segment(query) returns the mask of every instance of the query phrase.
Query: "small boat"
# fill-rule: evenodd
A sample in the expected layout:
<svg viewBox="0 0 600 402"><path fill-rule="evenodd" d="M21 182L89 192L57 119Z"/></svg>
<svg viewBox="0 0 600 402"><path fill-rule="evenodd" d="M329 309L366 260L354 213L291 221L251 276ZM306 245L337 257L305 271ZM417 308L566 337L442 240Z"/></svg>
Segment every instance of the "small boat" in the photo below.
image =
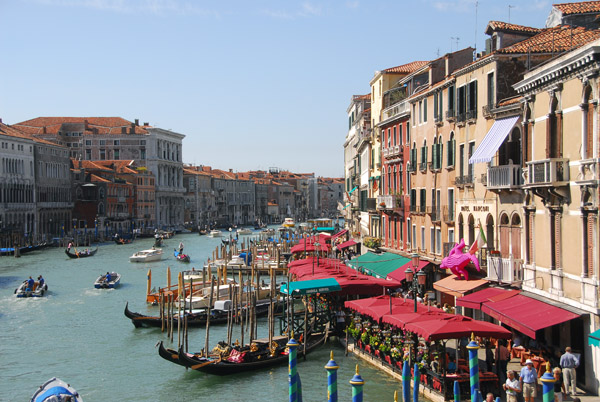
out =
<svg viewBox="0 0 600 402"><path fill-rule="evenodd" d="M131 244L133 241L133 239L115 238L114 240L116 244L121 245L127 244Z"/></svg>
<svg viewBox="0 0 600 402"><path fill-rule="evenodd" d="M186 254L180 253L178 250L174 249L174 255L177 260L181 262L185 262L189 263L190 261L190 256Z"/></svg>
<svg viewBox="0 0 600 402"><path fill-rule="evenodd" d="M240 235L252 235L253 233L253 231L251 229L247 228L239 228L241 229L237 229L237 234Z"/></svg>
<svg viewBox="0 0 600 402"><path fill-rule="evenodd" d="M112 272L111 271L109 280L107 282L106 274L102 275L99 276L94 283L94 287L98 289L102 289L115 288L119 285L121 277L120 273Z"/></svg>
<svg viewBox="0 0 600 402"><path fill-rule="evenodd" d="M283 227L286 227L291 228L295 227L295 222L293 218L285 218L283 223L282 224Z"/></svg>
<svg viewBox="0 0 600 402"><path fill-rule="evenodd" d="M39 282L35 281L32 290L28 286L28 280L24 280L18 288L16 288L14 292L18 298L33 297L40 297L44 296L48 289L47 283L44 282L40 287Z"/></svg>
<svg viewBox="0 0 600 402"><path fill-rule="evenodd" d="M33 395L30 402L58 402L63 401L82 402L83 400L76 390L68 384L55 377L43 383Z"/></svg>
<svg viewBox="0 0 600 402"><path fill-rule="evenodd" d="M163 244L163 237L158 235L156 235L154 245L154 247L161 247Z"/></svg>
<svg viewBox="0 0 600 402"><path fill-rule="evenodd" d="M141 250L135 253L129 258L130 262L145 262L160 261L162 258L163 250L158 248L156 249Z"/></svg>
<svg viewBox="0 0 600 402"><path fill-rule="evenodd" d="M283 365L289 361L289 357L286 351L287 337L275 337L270 346L266 340L257 340L253 343L242 348L236 347L232 349L220 342L219 346L221 350L230 350L217 357L202 357L198 354L183 353L181 349L178 354L177 361L170 359L166 359L194 370L216 375L229 375L247 371L251 371L278 365ZM323 343L325 338L325 334L313 334L308 336L306 347L307 354ZM297 347L297 356L303 356L305 351L302 343Z"/></svg>
<svg viewBox="0 0 600 402"><path fill-rule="evenodd" d="M222 236L222 232L219 230L214 229L216 230L211 230L208 235L211 237L220 237Z"/></svg>
<svg viewBox="0 0 600 402"><path fill-rule="evenodd" d="M99 248L95 248L97 249L91 250L87 249L79 251L71 252L70 249L66 249L65 252L68 256L68 257L73 259L91 257L95 255Z"/></svg>

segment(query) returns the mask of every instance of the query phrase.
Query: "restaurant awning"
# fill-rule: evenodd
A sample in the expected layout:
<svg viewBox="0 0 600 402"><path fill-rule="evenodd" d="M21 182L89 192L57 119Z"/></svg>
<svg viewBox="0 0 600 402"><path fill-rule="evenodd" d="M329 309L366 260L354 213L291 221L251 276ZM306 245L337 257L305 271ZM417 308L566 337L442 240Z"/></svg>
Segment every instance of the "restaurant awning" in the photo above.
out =
<svg viewBox="0 0 600 402"><path fill-rule="evenodd" d="M593 346L600 347L600 329L592 333L588 336L588 341L590 346Z"/></svg>
<svg viewBox="0 0 600 402"><path fill-rule="evenodd" d="M397 254L387 252L379 254L371 252L368 252L351 260L349 263L354 269L360 269L361 272L380 278L386 278L390 272L393 272L410 261L410 259Z"/></svg>
<svg viewBox="0 0 600 402"><path fill-rule="evenodd" d="M339 245L337 247L338 250L341 250L348 247L353 246L357 244L353 239L351 239L347 241L342 243Z"/></svg>
<svg viewBox="0 0 600 402"><path fill-rule="evenodd" d="M434 320L420 321L407 323L404 327L405 330L415 333L423 337L427 341L433 341L443 339L456 339L464 337L469 337L472 333L476 336L509 339L512 335L510 331L498 325L488 322L475 320L461 315L457 315L452 317Z"/></svg>
<svg viewBox="0 0 600 402"><path fill-rule="evenodd" d="M492 317L534 339L536 338L536 331L577 318L580 315L538 300L520 294L503 300L484 302L482 306L481 310Z"/></svg>
<svg viewBox="0 0 600 402"><path fill-rule="evenodd" d="M513 128L519 117L520 116L513 116L496 120L469 160L470 164L485 162L490 162L502 143Z"/></svg>
<svg viewBox="0 0 600 402"><path fill-rule="evenodd" d="M449 317L454 315L448 313L444 313L442 310L435 308L435 310L414 313L414 309L410 312L399 314L388 314L383 316L382 319L383 322L402 328L409 322L416 322L421 321L436 320Z"/></svg>
<svg viewBox="0 0 600 402"><path fill-rule="evenodd" d="M462 297L468 292L472 290L485 285L488 284L488 281L483 279L469 279L471 280L458 279L455 275L451 275L438 281L433 284L433 287L443 293L449 294L456 297Z"/></svg>
<svg viewBox="0 0 600 402"><path fill-rule="evenodd" d="M297 281L289 283L289 288L292 295L305 295L319 293L328 293L342 290L341 287L337 280L333 278L326 278L322 279L318 279L302 281ZM284 294L288 294L288 284L283 284L280 289L280 292Z"/></svg>
<svg viewBox="0 0 600 402"><path fill-rule="evenodd" d="M516 295L520 293L520 290L507 290L500 288L490 287L459 298L456 301L456 305L468 308L480 310L483 303L486 302L503 300Z"/></svg>
<svg viewBox="0 0 600 402"><path fill-rule="evenodd" d="M411 270L415 271L415 269L412 265L411 260L399 268L391 272L387 276L387 278L396 280L401 281L405 280L406 275L405 272L407 268L411 268ZM415 273L419 271L429 264L431 262L424 260L420 260L418 266Z"/></svg>
<svg viewBox="0 0 600 402"><path fill-rule="evenodd" d="M332 235L330 239L333 245L334 240L344 235L348 232L348 229L344 229Z"/></svg>

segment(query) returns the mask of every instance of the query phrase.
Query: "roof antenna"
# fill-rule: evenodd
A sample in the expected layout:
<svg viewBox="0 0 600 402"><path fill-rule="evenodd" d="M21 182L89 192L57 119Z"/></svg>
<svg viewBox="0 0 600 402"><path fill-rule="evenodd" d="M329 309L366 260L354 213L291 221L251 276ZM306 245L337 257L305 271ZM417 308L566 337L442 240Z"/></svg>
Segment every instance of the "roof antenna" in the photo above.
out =
<svg viewBox="0 0 600 402"><path fill-rule="evenodd" d="M508 5L508 23L510 23L511 8L516 8L516 6L510 5Z"/></svg>
<svg viewBox="0 0 600 402"><path fill-rule="evenodd" d="M475 36L474 45L473 58L473 62L476 58L477 50L477 34L478 6L478 1L475 1Z"/></svg>
<svg viewBox="0 0 600 402"><path fill-rule="evenodd" d="M450 53L452 53L452 41L456 40L456 50L458 50L458 41L461 39L458 37L450 37L451 41L451 44Z"/></svg>

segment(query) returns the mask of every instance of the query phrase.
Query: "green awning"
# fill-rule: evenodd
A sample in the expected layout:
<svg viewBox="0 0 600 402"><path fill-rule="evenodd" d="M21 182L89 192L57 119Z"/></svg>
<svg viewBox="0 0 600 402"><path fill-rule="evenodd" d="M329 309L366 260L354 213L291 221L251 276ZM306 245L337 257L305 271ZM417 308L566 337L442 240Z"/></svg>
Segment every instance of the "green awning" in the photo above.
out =
<svg viewBox="0 0 600 402"><path fill-rule="evenodd" d="M588 336L588 341L590 346L593 346L600 347L600 329L592 333Z"/></svg>
<svg viewBox="0 0 600 402"><path fill-rule="evenodd" d="M319 293L327 293L331 292L340 291L341 287L335 278L326 278L322 279L311 280L290 282L291 295L303 295ZM286 294L288 293L287 284L283 284L280 289L280 293Z"/></svg>
<svg viewBox="0 0 600 402"><path fill-rule="evenodd" d="M379 278L385 279L389 273L394 271L411 261L409 258L396 254L387 252L380 254L369 252L353 259L349 263L349 265L363 273Z"/></svg>

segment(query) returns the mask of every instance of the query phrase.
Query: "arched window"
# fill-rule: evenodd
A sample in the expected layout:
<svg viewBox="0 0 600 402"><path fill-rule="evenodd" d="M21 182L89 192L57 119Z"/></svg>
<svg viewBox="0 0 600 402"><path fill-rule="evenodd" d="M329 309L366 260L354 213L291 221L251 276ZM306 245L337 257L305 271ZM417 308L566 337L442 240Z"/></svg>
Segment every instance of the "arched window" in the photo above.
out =
<svg viewBox="0 0 600 402"><path fill-rule="evenodd" d="M511 222L511 253L514 259L521 259L521 230L522 232L521 223L521 219L519 214L515 213L512 217Z"/></svg>
<svg viewBox="0 0 600 402"><path fill-rule="evenodd" d="M494 220L492 216L493 215L488 215L486 221L486 226L485 230L486 238L486 246L488 250L492 250L495 249L494 244L495 244L494 227Z"/></svg>
<svg viewBox="0 0 600 402"><path fill-rule="evenodd" d="M588 85L584 92L584 101L583 105L584 117L584 121L583 130L584 128L583 148L582 153L583 151L582 159L588 159L593 158L594 117L595 105L591 102L593 96L592 91L590 86Z"/></svg>
<svg viewBox="0 0 600 402"><path fill-rule="evenodd" d="M555 94L553 94L550 103L550 112L548 116L547 123L546 153L547 158L558 158L562 157L562 114L557 111L558 107L558 101Z"/></svg>

